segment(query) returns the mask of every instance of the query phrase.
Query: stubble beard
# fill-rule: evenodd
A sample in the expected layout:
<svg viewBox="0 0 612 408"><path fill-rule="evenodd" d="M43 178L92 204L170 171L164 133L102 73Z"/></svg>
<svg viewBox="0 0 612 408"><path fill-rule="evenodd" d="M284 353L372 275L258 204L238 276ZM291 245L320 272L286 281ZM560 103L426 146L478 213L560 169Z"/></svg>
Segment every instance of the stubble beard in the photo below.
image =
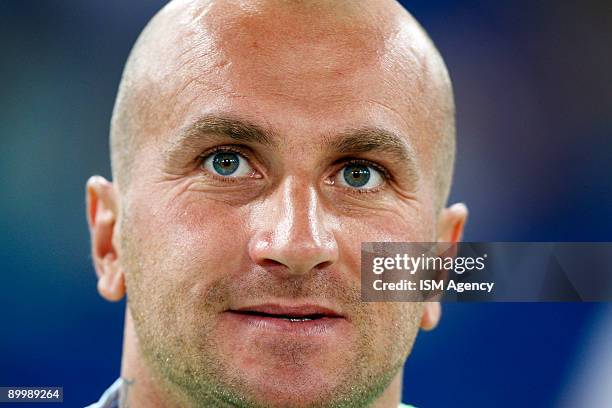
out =
<svg viewBox="0 0 612 408"><path fill-rule="evenodd" d="M358 341L353 346L352 359L346 359L334 370L335 384L321 384L319 395L307 396L289 384L283 384L279 389L278 398L272 401L262 401L258 394L257 386L248 382L241 371L222 358L222 347L215 333L215 318L221 305L226 304L230 296L239 296L231 281L220 279L209 286L198 305L190 303L188 286L181 287L146 284L152 280L146 273L154 268L161 272L157 276L172 276L171 270L163 267L163 260L157 261L139 255L137 243L125 239L122 246L124 265L128 295L128 302L140 348L141 357L153 377L153 381L182 406L203 407L267 408L274 407L299 408L347 408L368 407L381 395L401 369L415 339L417 319L416 308L406 304L398 307L390 317L395 323L386 327L392 332L385 334L385 344L381 347L376 343L377 325L371 309L360 301L359 287L346 288L346 283L335 288L325 281L311 282L299 286L271 287L263 281L249 288L250 293L282 294L288 297L316 293L324 293L346 305L356 327ZM305 360L300 355L302 350L287 343L283 351L296 357L293 361ZM298 385L309 379L294 378Z"/></svg>

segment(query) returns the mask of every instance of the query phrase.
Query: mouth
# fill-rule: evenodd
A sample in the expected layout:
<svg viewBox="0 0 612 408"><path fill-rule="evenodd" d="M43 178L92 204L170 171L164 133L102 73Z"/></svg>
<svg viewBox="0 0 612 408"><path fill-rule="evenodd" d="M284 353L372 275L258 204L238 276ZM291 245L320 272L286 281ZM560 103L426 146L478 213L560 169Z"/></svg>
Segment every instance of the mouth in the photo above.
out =
<svg viewBox="0 0 612 408"><path fill-rule="evenodd" d="M262 335L268 332L277 334L281 333L293 335L318 335L329 334L345 326L347 319L339 313L331 309L315 305L284 306L276 304L263 304L226 310L228 317L237 324L236 328L244 328L248 330L255 330Z"/></svg>
<svg viewBox="0 0 612 408"><path fill-rule="evenodd" d="M230 309L229 312L246 316L251 316L256 318L271 319L279 319L295 323L305 322L324 319L344 318L340 314L330 309L318 306L311 305L295 306L285 306L269 304L267 305L260 305L245 307L237 309Z"/></svg>
<svg viewBox="0 0 612 408"><path fill-rule="evenodd" d="M283 314L273 314L261 312L253 311L241 311L239 312L234 312L241 314L249 316L258 316L262 318L270 318L281 319L286 320L292 322L302 322L316 320L328 317L323 314L310 314L306 315L290 314L289 315Z"/></svg>

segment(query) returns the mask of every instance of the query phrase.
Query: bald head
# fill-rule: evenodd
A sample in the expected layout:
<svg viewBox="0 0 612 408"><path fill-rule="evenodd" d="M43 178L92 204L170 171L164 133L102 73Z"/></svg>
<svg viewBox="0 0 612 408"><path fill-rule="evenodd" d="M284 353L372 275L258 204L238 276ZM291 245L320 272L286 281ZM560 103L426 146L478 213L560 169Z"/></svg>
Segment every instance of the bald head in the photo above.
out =
<svg viewBox="0 0 612 408"><path fill-rule="evenodd" d="M174 0L159 12L146 27L132 50L124 71L112 118L111 141L113 177L121 192L126 193L138 162L138 154L155 141L177 132L196 116L224 111L235 117L236 101L243 100L242 108L250 108L250 114L274 129L282 128L268 114L267 104L275 97L286 109L285 116L292 116L298 127L302 125L302 117L315 118L322 132L333 132L334 118L325 114L340 112L349 100L372 105L372 117L377 117L375 110L384 110L395 116L393 127L410 138L425 172L430 175L435 194L435 204L438 209L446 202L452 174L455 144L454 104L451 85L445 65L435 47L419 24L396 1L306 0L260 0L234 1L212 0L190 1ZM302 128L312 132L304 122Z"/></svg>

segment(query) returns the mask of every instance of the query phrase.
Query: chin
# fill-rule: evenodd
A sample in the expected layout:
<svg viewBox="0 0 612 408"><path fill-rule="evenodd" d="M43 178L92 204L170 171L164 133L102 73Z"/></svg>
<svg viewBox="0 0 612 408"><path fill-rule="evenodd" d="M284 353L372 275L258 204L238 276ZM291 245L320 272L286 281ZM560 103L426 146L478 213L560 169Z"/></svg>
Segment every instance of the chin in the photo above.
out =
<svg viewBox="0 0 612 408"><path fill-rule="evenodd" d="M318 407L327 405L331 402L332 398L336 398L339 394L336 387L334 387L335 380L328 378L323 378L319 376L306 374L302 376L297 375L291 378L281 377L260 377L252 379L250 388L253 402L262 407L280 407L287 408Z"/></svg>
<svg viewBox="0 0 612 408"><path fill-rule="evenodd" d="M272 356L261 353L257 356L237 358L234 373L239 378L236 382L243 385L258 404L265 407L300 407L323 406L322 402L347 392L345 388L351 388L347 384L346 378L355 379L355 375L350 375L354 365L347 359L338 360L338 353L324 352L315 353L313 349L294 347L292 351L288 350L281 354ZM344 357L350 357L345 354L339 354Z"/></svg>

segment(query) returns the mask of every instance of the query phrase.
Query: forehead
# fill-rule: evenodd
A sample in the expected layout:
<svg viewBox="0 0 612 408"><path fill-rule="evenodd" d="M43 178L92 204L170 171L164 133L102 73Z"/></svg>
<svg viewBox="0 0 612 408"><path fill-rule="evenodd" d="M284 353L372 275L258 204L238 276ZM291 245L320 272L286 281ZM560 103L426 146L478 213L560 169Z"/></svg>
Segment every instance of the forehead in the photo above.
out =
<svg viewBox="0 0 612 408"><path fill-rule="evenodd" d="M279 90L286 90L296 97L314 98L341 91L348 83L351 93L355 91L355 83L376 72L381 63L381 55L386 47L381 28L357 20L350 23L339 17L318 13L314 15L306 11L295 12L291 9L287 10L279 9L266 12L241 15L219 20L225 29L219 30L218 37L220 47L223 51L223 56L233 63L230 69L234 79L256 76L259 81L252 84Z"/></svg>
<svg viewBox="0 0 612 408"><path fill-rule="evenodd" d="M306 7L259 7L259 2L224 2L167 11L150 41L156 43L155 59L141 76L147 83L143 87L158 104L151 108L157 112L150 117L153 133L184 127L201 116L219 112L235 116L249 116L249 120L297 135L308 135L309 139L348 127L374 126L410 136L411 142L418 144L425 135L435 132L434 123L426 114L433 102L428 94L428 63L426 38L413 26L395 23L397 17L388 11L374 10L363 16L359 9L330 7L325 10Z"/></svg>

